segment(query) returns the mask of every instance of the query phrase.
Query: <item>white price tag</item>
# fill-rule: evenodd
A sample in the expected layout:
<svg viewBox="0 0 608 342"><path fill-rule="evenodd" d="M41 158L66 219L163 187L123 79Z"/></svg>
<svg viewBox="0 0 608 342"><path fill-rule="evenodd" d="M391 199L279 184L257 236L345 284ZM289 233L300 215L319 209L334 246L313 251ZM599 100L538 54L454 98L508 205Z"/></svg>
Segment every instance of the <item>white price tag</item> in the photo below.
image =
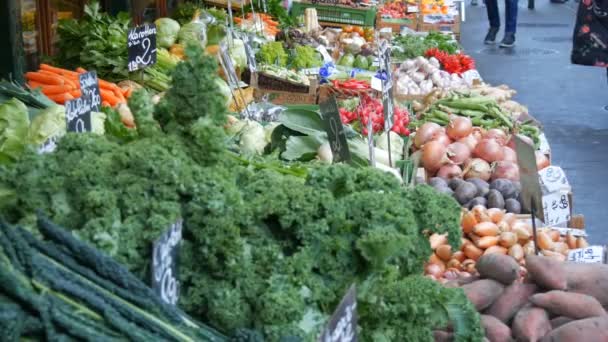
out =
<svg viewBox="0 0 608 342"><path fill-rule="evenodd" d="M407 7L407 12L410 13L415 13L419 12L419 7L416 5L411 5Z"/></svg>
<svg viewBox="0 0 608 342"><path fill-rule="evenodd" d="M43 145L38 148L37 153L40 154L49 153L54 152L57 146L56 143L58 139L58 137L51 137L43 143Z"/></svg>
<svg viewBox="0 0 608 342"><path fill-rule="evenodd" d="M544 214L544 222L546 226L552 226L569 221L571 216L571 212L570 205L567 192L560 191L549 194L542 197L542 202Z"/></svg>
<svg viewBox="0 0 608 342"><path fill-rule="evenodd" d="M551 149L548 141L544 133L541 133L539 136L539 143L540 141L539 148L540 152L541 152L544 154L550 155Z"/></svg>
<svg viewBox="0 0 608 342"><path fill-rule="evenodd" d="M384 82L379 78L375 76L373 76L371 80L371 88L378 91L382 91L383 87L382 83Z"/></svg>
<svg viewBox="0 0 608 342"><path fill-rule="evenodd" d="M605 246L590 246L585 248L570 250L568 254L568 261L583 263L605 263Z"/></svg>
<svg viewBox="0 0 608 342"><path fill-rule="evenodd" d="M543 188L543 193L551 193L561 191L570 191L571 188L564 172L562 168L558 166L550 166L540 171L539 170L540 181Z"/></svg>
<svg viewBox="0 0 608 342"><path fill-rule="evenodd" d="M560 232L560 235L565 236L569 233L573 236L578 237L587 237L585 230L581 229L571 228L555 227L551 227L551 229Z"/></svg>
<svg viewBox="0 0 608 342"><path fill-rule="evenodd" d="M465 81L467 85L472 86L478 84L482 82L482 80L481 76L477 70L473 69L474 70L469 70L463 73L462 76Z"/></svg>
<svg viewBox="0 0 608 342"><path fill-rule="evenodd" d="M329 63L333 61L332 57L329 54L327 50L324 45L319 45L317 48L317 50L322 56L325 63Z"/></svg>

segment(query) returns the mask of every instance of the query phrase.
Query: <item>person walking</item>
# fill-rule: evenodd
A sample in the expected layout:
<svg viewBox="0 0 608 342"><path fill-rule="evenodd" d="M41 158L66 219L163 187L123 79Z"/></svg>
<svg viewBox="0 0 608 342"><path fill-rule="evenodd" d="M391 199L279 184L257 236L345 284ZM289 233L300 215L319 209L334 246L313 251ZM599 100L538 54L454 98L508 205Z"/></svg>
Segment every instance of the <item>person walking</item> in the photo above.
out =
<svg viewBox="0 0 608 342"><path fill-rule="evenodd" d="M518 0L505 0L505 31L504 36L500 44L500 48L509 48L515 46L515 37L517 22ZM490 27L484 41L485 44L495 44L497 35L500 29L500 17L498 5L498 0L486 0L485 3Z"/></svg>
<svg viewBox="0 0 608 342"><path fill-rule="evenodd" d="M606 68L608 75L608 0L581 0L579 4L573 38L573 47L571 57L571 62L575 64L601 67Z"/></svg>

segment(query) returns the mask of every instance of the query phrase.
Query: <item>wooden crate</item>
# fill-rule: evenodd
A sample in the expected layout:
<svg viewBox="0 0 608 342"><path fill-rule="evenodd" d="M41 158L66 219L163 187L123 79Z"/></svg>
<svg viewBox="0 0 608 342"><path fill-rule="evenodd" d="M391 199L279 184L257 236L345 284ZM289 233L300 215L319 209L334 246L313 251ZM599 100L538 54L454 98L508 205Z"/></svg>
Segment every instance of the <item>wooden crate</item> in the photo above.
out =
<svg viewBox="0 0 608 342"><path fill-rule="evenodd" d="M376 27L378 30L384 28L391 28L393 33L400 33L403 28L405 27L409 28L413 30L417 30L418 24L418 18L415 14L410 17L401 19L397 19L383 18L379 12L376 19Z"/></svg>
<svg viewBox="0 0 608 342"><path fill-rule="evenodd" d="M455 15L452 23L445 22L437 23L425 23L423 17L424 16L420 16L418 20L418 31L424 32L428 32L433 31L444 33L453 33L458 41L460 40L461 26L460 17L459 15Z"/></svg>
<svg viewBox="0 0 608 342"><path fill-rule="evenodd" d="M252 86L255 86L254 93L254 97L256 101L260 101L267 97L268 101L275 104L318 104L319 87L317 78L310 77L310 85L307 92L299 92L283 91L275 89L262 89L257 86L257 74L252 79Z"/></svg>

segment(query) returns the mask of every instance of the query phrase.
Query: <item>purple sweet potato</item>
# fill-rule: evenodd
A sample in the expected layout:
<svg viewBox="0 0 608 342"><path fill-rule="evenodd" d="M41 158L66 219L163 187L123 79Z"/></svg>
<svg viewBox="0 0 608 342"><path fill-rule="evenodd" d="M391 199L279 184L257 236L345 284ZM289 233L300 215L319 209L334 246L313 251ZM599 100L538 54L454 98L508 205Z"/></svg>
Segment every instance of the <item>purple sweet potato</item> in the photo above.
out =
<svg viewBox="0 0 608 342"><path fill-rule="evenodd" d="M568 285L566 273L563 262L543 256L527 255L525 261L528 274L532 281L539 286L551 290L566 290Z"/></svg>
<svg viewBox="0 0 608 342"><path fill-rule="evenodd" d="M476 268L482 278L487 278L495 280L505 285L509 285L515 281L519 276L519 272L520 268L515 259L510 256L496 253L492 253L490 254L485 254L479 258L476 264Z"/></svg>
<svg viewBox="0 0 608 342"><path fill-rule="evenodd" d="M517 341L526 342L535 342L539 340L548 333L552 329L547 312L543 309L529 305L527 305L517 312L513 321L512 328L513 334Z"/></svg>
<svg viewBox="0 0 608 342"><path fill-rule="evenodd" d="M488 279L483 279L465 285L462 287L465 293L468 298L474 305L477 311L481 311L490 306L502 293L504 289L504 286L498 282L494 280Z"/></svg>
<svg viewBox="0 0 608 342"><path fill-rule="evenodd" d="M606 315L606 312L598 301L594 298L588 295L584 294L554 290L544 293L539 293L530 297L530 302L539 307L543 308L549 312L556 315L564 316L575 319L583 319L591 317Z"/></svg>
<svg viewBox="0 0 608 342"><path fill-rule="evenodd" d="M481 315L481 322L485 332L485 336L492 342L507 342L511 341L511 331L509 327L495 317L487 315Z"/></svg>
<svg viewBox="0 0 608 342"><path fill-rule="evenodd" d="M574 320L572 319L567 317L561 316L554 318L550 320L552 328L555 329L561 326L571 322Z"/></svg>
<svg viewBox="0 0 608 342"><path fill-rule="evenodd" d="M600 317L594 317L570 322L557 328L545 335L541 342L592 342L608 342L608 316L602 316Z"/></svg>
<svg viewBox="0 0 608 342"><path fill-rule="evenodd" d="M504 291L487 310L485 313L493 316L502 321L503 323L508 324L515 314L528 302L528 298L537 291L537 287L535 284L523 283L514 283L507 287L506 287Z"/></svg>

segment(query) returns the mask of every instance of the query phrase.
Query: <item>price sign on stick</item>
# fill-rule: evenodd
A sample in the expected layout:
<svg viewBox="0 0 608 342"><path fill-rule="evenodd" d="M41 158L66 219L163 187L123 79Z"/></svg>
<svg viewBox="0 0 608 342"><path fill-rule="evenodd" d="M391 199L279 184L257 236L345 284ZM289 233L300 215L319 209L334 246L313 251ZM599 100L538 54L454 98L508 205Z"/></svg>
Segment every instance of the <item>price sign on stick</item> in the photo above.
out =
<svg viewBox="0 0 608 342"><path fill-rule="evenodd" d="M521 202L523 209L529 212L534 212L536 217L541 220L545 219L542 202L542 193L539 179L539 175L537 170L535 153L533 147L521 139L516 135L514 135L521 185L522 189L521 198Z"/></svg>
<svg viewBox="0 0 608 342"><path fill-rule="evenodd" d="M333 156L333 162L351 162L351 157L345 133L339 113L337 104L334 95L325 102L320 104L320 111L326 126L326 130L330 146Z"/></svg>
<svg viewBox="0 0 608 342"><path fill-rule="evenodd" d="M144 24L144 25L133 28L128 31L127 43L128 49L128 70L131 72L148 67L155 64L157 60L156 37L157 32L155 24Z"/></svg>
<svg viewBox="0 0 608 342"><path fill-rule="evenodd" d="M160 238L153 243L152 278L152 288L161 298L165 302L172 305L176 304L179 298L179 294L178 267L179 248L182 237L182 232L183 222L180 218L176 223L171 226L168 231L162 234Z"/></svg>
<svg viewBox="0 0 608 342"><path fill-rule="evenodd" d="M569 251L568 256L568 261L583 263L599 263L606 264L606 246L590 246L586 248L574 249Z"/></svg>
<svg viewBox="0 0 608 342"><path fill-rule="evenodd" d="M101 106L101 99L98 79L95 71L91 71L79 75L79 82L81 90L81 97L85 98L91 102L91 110L99 113Z"/></svg>
<svg viewBox="0 0 608 342"><path fill-rule="evenodd" d="M561 167L557 166L549 166L539 172L541 184L545 193L551 193L563 190L570 191L570 186L565 174Z"/></svg>
<svg viewBox="0 0 608 342"><path fill-rule="evenodd" d="M357 313L356 290L355 285L352 285L331 317L328 325L318 341L321 342L357 342Z"/></svg>
<svg viewBox="0 0 608 342"><path fill-rule="evenodd" d="M76 99L66 101L65 105L66 115L67 131L70 132L79 132L77 133L89 132L92 130L91 121L91 112L92 108L90 99L89 99L82 96Z"/></svg>
<svg viewBox="0 0 608 342"><path fill-rule="evenodd" d="M550 226L556 225L561 223L568 222L571 217L571 210L567 192L558 191L544 196L542 198L542 203L544 215L544 220L545 225Z"/></svg>

